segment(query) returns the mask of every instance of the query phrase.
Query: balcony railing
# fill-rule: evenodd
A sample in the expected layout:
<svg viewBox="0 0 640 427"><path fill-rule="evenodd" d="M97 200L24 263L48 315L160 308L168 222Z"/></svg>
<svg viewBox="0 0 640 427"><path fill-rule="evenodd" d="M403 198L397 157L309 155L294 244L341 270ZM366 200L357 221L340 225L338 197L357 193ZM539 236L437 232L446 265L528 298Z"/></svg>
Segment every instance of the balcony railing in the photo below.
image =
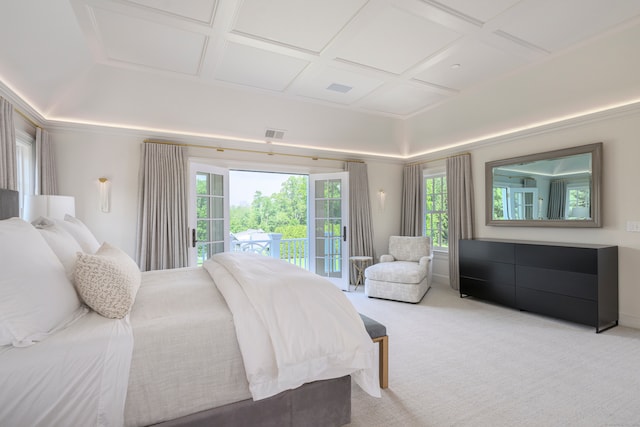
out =
<svg viewBox="0 0 640 427"><path fill-rule="evenodd" d="M281 234L275 233L269 233L270 239L254 240L241 240L231 239L231 252L253 252L283 260L303 268L308 269L308 239L304 238L285 239L281 239Z"/></svg>

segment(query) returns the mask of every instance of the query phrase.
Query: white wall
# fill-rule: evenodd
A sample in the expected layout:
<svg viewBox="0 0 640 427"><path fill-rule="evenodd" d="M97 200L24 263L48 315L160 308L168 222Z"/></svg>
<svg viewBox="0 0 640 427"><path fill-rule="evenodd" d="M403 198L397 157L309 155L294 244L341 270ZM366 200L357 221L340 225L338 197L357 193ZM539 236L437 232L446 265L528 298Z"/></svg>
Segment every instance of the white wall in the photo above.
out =
<svg viewBox="0 0 640 427"><path fill-rule="evenodd" d="M122 249L133 257L135 253L135 243L138 185L138 173L140 154L140 137L108 132L85 132L52 130L51 135L54 144L60 194L74 196L76 200L76 216L86 223L100 241L106 241ZM111 180L111 209L109 213L101 213L99 206L99 193L98 180L101 176Z"/></svg>

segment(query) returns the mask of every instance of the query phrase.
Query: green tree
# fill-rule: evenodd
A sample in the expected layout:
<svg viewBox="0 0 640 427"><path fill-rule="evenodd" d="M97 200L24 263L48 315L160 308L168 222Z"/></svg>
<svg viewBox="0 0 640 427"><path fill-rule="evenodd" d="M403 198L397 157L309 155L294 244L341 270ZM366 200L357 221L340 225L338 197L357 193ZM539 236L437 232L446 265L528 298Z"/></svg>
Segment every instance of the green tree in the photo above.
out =
<svg viewBox="0 0 640 427"><path fill-rule="evenodd" d="M282 183L280 191L270 196L266 196L257 190L250 206L231 206L230 219L230 226L231 232L238 232L250 229L261 229L266 232L274 232L281 233L285 239L306 237L307 215L307 185L308 180L306 176L290 176Z"/></svg>

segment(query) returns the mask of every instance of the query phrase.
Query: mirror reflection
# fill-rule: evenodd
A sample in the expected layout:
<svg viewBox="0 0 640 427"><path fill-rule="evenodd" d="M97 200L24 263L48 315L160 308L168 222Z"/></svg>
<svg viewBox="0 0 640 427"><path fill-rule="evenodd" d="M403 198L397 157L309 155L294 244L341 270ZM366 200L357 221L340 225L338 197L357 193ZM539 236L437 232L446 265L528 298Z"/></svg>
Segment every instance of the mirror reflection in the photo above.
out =
<svg viewBox="0 0 640 427"><path fill-rule="evenodd" d="M493 220L562 220L580 220L591 219L592 158L590 153L496 167L493 170Z"/></svg>
<svg viewBox="0 0 640 427"><path fill-rule="evenodd" d="M601 227L600 208L600 193L602 165L602 143L591 144L512 158L487 162L485 166L486 225L515 226L586 227Z"/></svg>

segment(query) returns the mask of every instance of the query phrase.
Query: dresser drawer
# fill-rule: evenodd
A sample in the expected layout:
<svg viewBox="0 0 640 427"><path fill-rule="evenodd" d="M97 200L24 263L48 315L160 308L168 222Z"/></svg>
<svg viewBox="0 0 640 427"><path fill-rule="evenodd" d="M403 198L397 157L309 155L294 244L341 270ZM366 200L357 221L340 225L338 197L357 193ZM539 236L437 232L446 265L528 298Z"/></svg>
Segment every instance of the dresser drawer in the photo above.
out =
<svg viewBox="0 0 640 427"><path fill-rule="evenodd" d="M598 289L597 276L591 274L579 273L571 271L564 271L518 265L516 267L516 281L518 288L522 287L552 293L596 301L598 294Z"/></svg>
<svg viewBox="0 0 640 427"><path fill-rule="evenodd" d="M515 271L514 264L510 264L485 261L473 259L466 259L465 261L460 263L460 275L503 284L513 285L515 282Z"/></svg>
<svg viewBox="0 0 640 427"><path fill-rule="evenodd" d="M554 317L587 325L595 326L598 325L598 306L596 302L579 298L575 298L562 295L555 295L550 299L549 293L541 291L524 288L519 288L516 290L517 296L517 308L523 310Z"/></svg>
<svg viewBox="0 0 640 427"><path fill-rule="evenodd" d="M544 268L548 269L570 271L588 274L598 274L598 250L590 248L568 247L545 245L525 245L517 245L515 249L516 264L520 265Z"/></svg>
<svg viewBox="0 0 640 427"><path fill-rule="evenodd" d="M468 259L505 263L515 263L515 249L514 244L509 243L475 240L463 240L465 239L459 241L459 258L467 260Z"/></svg>
<svg viewBox="0 0 640 427"><path fill-rule="evenodd" d="M460 279L460 293L463 295L467 295L494 302L511 307L515 307L515 285L502 285L492 282L481 280L476 278L461 276Z"/></svg>

